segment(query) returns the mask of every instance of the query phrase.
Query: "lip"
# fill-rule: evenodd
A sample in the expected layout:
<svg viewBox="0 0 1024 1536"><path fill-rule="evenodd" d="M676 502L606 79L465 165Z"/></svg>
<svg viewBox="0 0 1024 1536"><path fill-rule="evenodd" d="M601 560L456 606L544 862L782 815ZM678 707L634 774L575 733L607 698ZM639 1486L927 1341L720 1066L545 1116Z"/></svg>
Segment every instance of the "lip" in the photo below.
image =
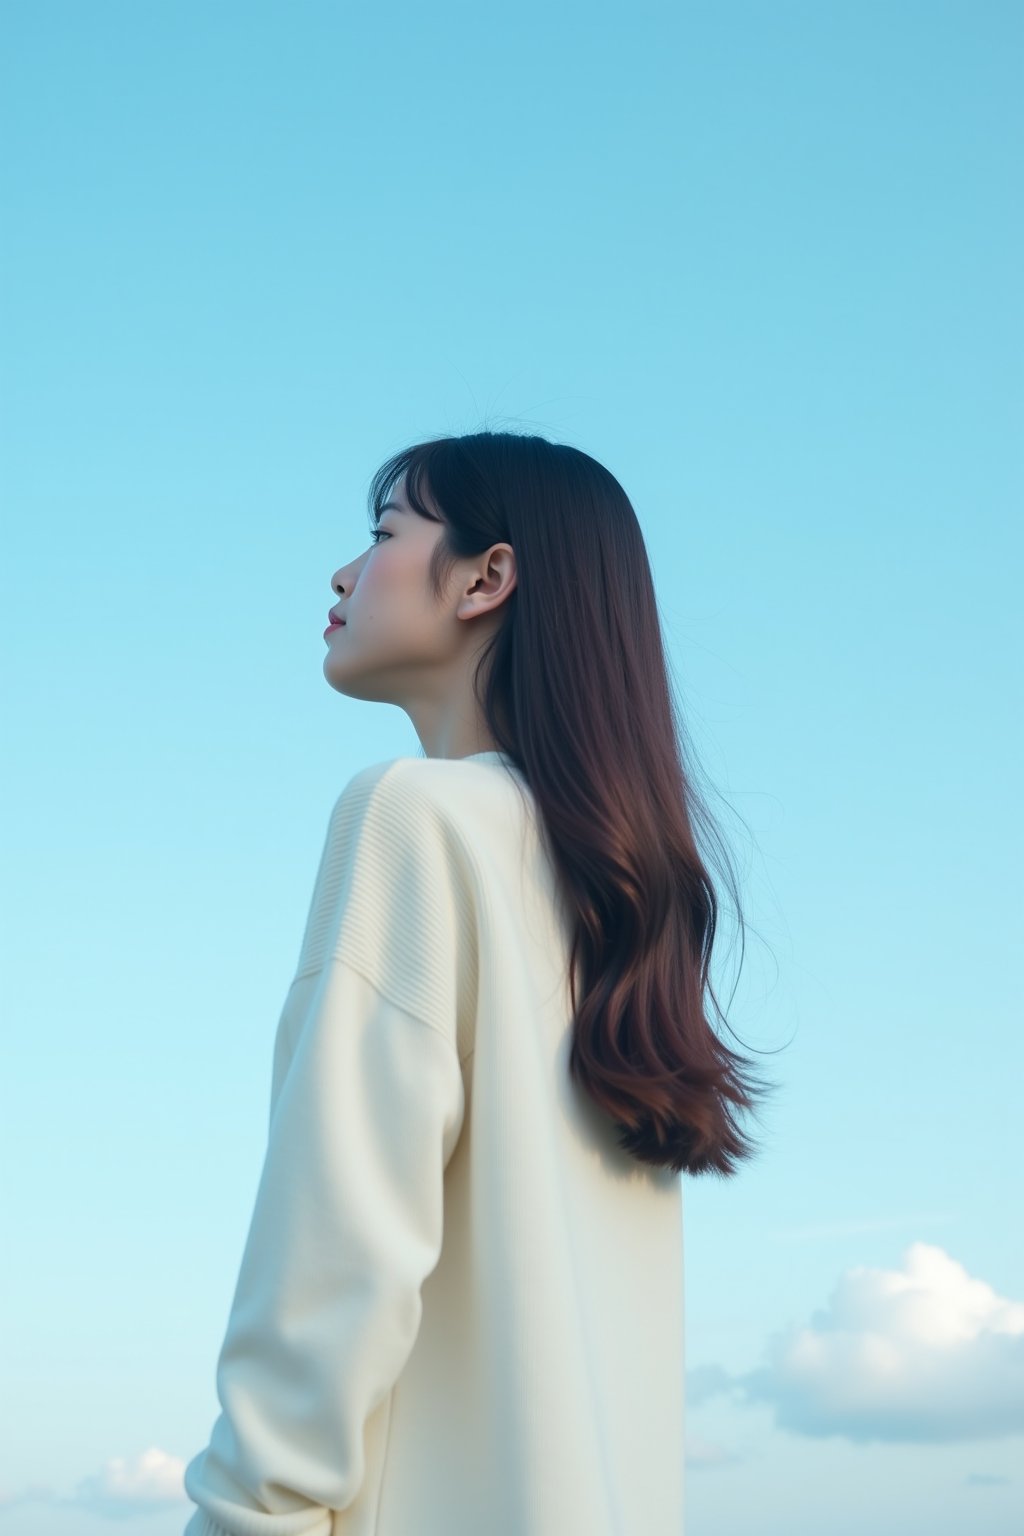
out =
<svg viewBox="0 0 1024 1536"><path fill-rule="evenodd" d="M344 627L344 621L338 622L334 622L332 621L324 631L324 638L330 635Z"/></svg>

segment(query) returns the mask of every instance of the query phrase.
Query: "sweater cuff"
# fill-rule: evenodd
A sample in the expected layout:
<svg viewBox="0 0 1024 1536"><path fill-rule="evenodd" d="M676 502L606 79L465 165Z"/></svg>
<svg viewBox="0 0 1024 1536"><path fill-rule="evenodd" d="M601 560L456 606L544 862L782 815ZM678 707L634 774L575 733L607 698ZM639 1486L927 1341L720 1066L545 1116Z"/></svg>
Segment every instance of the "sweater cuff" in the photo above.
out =
<svg viewBox="0 0 1024 1536"><path fill-rule="evenodd" d="M224 1528L218 1524L202 1509L197 1509L186 1526L183 1536L226 1536Z"/></svg>

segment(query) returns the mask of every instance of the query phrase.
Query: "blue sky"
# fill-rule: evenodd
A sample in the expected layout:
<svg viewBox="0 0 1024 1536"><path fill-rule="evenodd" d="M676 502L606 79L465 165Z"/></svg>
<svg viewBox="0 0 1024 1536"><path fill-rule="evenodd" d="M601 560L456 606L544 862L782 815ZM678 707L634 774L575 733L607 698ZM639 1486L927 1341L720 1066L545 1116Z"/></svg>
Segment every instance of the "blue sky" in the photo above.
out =
<svg viewBox="0 0 1024 1536"><path fill-rule="evenodd" d="M509 427L572 443L603 461L624 485L645 528L680 702L743 883L746 956L722 943L716 981L734 1029L781 1080L759 1160L731 1182L686 1180L688 1536L1006 1536L1024 1524L1024 1253L1019 1220L1021 1032L1020 621L1024 310L1020 181L1024 12L1016 3L844 3L436 6L12 0L0 20L2 454L7 574L2 610L8 789L2 800L8 1077L0 1145L7 1174L0 1528L22 1536L89 1536L118 1527L172 1536L191 1513L180 1478L216 1418L214 1369L263 1157L272 1047L333 799L362 765L420 748L405 714L334 694L321 674L331 572L365 547L367 484L386 455L428 434Z"/></svg>

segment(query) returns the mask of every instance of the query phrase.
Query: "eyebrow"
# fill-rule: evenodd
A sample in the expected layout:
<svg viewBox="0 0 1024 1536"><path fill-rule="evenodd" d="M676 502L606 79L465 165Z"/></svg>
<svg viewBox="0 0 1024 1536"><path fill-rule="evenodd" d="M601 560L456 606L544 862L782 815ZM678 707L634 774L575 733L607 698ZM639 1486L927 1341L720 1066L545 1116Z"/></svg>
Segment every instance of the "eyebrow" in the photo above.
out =
<svg viewBox="0 0 1024 1536"><path fill-rule="evenodd" d="M407 510L406 508L395 503L389 501L382 506L381 511L381 515L386 511L390 510L401 513Z"/></svg>

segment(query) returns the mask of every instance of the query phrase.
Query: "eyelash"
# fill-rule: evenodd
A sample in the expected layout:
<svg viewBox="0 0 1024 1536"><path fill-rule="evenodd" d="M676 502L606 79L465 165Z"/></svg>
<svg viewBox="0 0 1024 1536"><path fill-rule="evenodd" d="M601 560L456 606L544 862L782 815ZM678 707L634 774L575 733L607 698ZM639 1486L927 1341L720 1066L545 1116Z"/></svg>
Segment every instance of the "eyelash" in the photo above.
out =
<svg viewBox="0 0 1024 1536"><path fill-rule="evenodd" d="M381 537L391 537L390 533L386 530L376 528L371 531L371 538L375 545L379 541Z"/></svg>

